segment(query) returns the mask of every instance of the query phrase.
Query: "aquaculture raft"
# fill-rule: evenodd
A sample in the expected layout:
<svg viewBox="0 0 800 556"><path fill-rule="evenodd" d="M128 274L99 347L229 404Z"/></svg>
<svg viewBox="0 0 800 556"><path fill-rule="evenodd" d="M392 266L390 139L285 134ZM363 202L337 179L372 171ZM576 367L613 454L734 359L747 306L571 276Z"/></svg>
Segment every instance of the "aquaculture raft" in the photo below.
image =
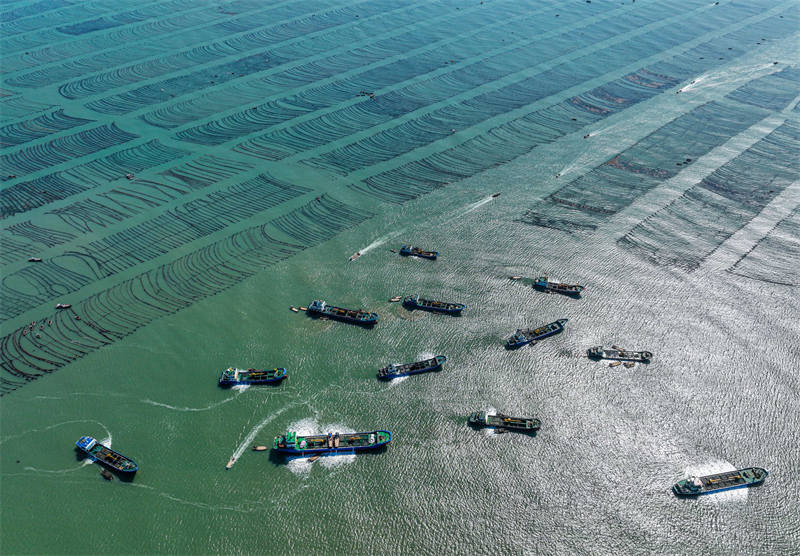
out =
<svg viewBox="0 0 800 556"><path fill-rule="evenodd" d="M438 252L434 251L430 251L424 250L420 248L409 245L403 245L400 250L398 254L405 256L413 256L432 260L436 260L438 256Z"/></svg>
<svg viewBox="0 0 800 556"><path fill-rule="evenodd" d="M382 379L388 379L420 373L440 370L441 366L448 359L443 355L438 355L432 358L412 363L402 364L391 364L380 369L377 376Z"/></svg>
<svg viewBox="0 0 800 556"><path fill-rule="evenodd" d="M120 472L129 473L135 473L138 469L138 465L132 460L105 446L92 437L88 436L83 436L76 442L76 446L87 454L92 460L100 463Z"/></svg>
<svg viewBox="0 0 800 556"><path fill-rule="evenodd" d="M226 386L264 384L279 382L287 377L287 370L284 368L276 368L267 370L251 369L246 370L230 367L221 372L219 379L219 386Z"/></svg>
<svg viewBox="0 0 800 556"><path fill-rule="evenodd" d="M375 325L378 321L378 314L360 310L347 309L329 305L325 301L319 300L313 300L306 310L310 314L327 317L345 322L366 325Z"/></svg>
<svg viewBox="0 0 800 556"><path fill-rule="evenodd" d="M769 473L765 469L758 467L751 467L738 470L699 477L694 476L677 482L673 487L673 492L680 496L694 496L759 485L764 482Z"/></svg>
<svg viewBox="0 0 800 556"><path fill-rule="evenodd" d="M325 435L317 435L301 436L294 432L289 432L274 439L274 449L280 452L292 454L314 454L330 452L361 451L375 449L388 444L392 439L392 432L385 430L375 430L377 431L354 433L329 433Z"/></svg>
<svg viewBox="0 0 800 556"><path fill-rule="evenodd" d="M506 345L509 349L515 349L550 336L557 334L563 331L565 322L568 322L568 319L560 319L553 322L535 329L519 329L507 340Z"/></svg>
<svg viewBox="0 0 800 556"><path fill-rule="evenodd" d="M403 300L403 304L407 307L414 309L420 309L437 312L441 312L451 314L459 314L462 310L466 308L466 305L459 303L452 303L425 299L421 298L417 295L408 295Z"/></svg>
<svg viewBox="0 0 800 556"><path fill-rule="evenodd" d="M532 432L538 430L541 424L540 419L520 417L511 417L500 413L496 414L489 414L486 412L473 412L469 418L469 423L475 426L479 426Z"/></svg>

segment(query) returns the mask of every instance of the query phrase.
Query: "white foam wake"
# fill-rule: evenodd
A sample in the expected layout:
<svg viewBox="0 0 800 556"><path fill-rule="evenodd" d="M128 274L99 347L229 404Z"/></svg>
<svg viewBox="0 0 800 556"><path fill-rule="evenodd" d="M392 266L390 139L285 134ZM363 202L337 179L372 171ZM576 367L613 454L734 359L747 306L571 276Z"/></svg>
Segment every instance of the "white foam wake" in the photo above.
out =
<svg viewBox="0 0 800 556"><path fill-rule="evenodd" d="M139 400L143 403L176 411L185 412L198 412L207 411L234 400L239 395L248 389L250 385L239 385L232 388L236 393L234 396L231 396L220 401L216 402L204 407L195 408L189 407L178 407L148 399Z"/></svg>

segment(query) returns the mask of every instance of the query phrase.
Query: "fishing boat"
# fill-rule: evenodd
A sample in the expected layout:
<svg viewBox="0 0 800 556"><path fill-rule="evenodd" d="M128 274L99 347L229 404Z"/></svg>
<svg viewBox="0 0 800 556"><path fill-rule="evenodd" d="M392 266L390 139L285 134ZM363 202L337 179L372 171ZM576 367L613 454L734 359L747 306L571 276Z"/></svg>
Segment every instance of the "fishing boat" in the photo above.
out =
<svg viewBox="0 0 800 556"><path fill-rule="evenodd" d="M412 256L434 260L438 258L438 252L434 251L427 251L420 248L409 245L403 245L399 251L400 255L407 256Z"/></svg>
<svg viewBox="0 0 800 556"><path fill-rule="evenodd" d="M485 412L473 412L469 418L469 423L474 426L489 427L529 432L533 432L539 429L541 424L540 419L520 417L511 417L500 413L492 414Z"/></svg>
<svg viewBox="0 0 800 556"><path fill-rule="evenodd" d="M220 386L249 385L275 383L287 378L287 372L285 368L277 368L265 370L251 369L246 370L232 367L223 370L218 381Z"/></svg>
<svg viewBox="0 0 800 556"><path fill-rule="evenodd" d="M317 454L329 452L361 451L379 448L388 444L392 439L392 432L385 430L377 430L369 432L349 433L329 433L325 435L299 435L295 432L288 432L283 435L275 437L274 444L274 449L280 452L297 455L306 454Z"/></svg>
<svg viewBox="0 0 800 556"><path fill-rule="evenodd" d="M496 198L500 196L502 194L498 192L499 193L496 193L492 194L492 198Z"/></svg>
<svg viewBox="0 0 800 556"><path fill-rule="evenodd" d="M32 257L32 256L28 258L28 262L42 262L42 258L36 257Z"/></svg>
<svg viewBox="0 0 800 556"><path fill-rule="evenodd" d="M65 304L59 303L54 307L58 310L68 309L72 307L72 305L70 304Z"/></svg>
<svg viewBox="0 0 800 556"><path fill-rule="evenodd" d="M769 474L765 469L758 467L751 467L737 470L699 477L693 476L678 482L672 487L673 492L680 496L696 496L729 490L761 485Z"/></svg>
<svg viewBox="0 0 800 556"><path fill-rule="evenodd" d="M607 359L623 361L628 361L648 363L653 356L652 352L644 351L630 351L614 346L610 349L604 349L601 345L587 349L587 353L588 357L594 359Z"/></svg>
<svg viewBox="0 0 800 556"><path fill-rule="evenodd" d="M460 314L462 310L466 308L466 305L459 303L454 303L431 300L421 298L417 295L409 295L404 298L403 301L404 306L413 309L417 309L454 314Z"/></svg>
<svg viewBox="0 0 800 556"><path fill-rule="evenodd" d="M440 370L442 365L448 359L443 355L438 355L432 358L412 363L402 364L391 364L379 370L377 376L381 379L390 379L415 374L432 371L436 371Z"/></svg>
<svg viewBox="0 0 800 556"><path fill-rule="evenodd" d="M564 325L569 319L560 319L553 322L535 329L519 329L507 340L506 344L507 348L512 349L518 348L545 338L559 333L563 331Z"/></svg>
<svg viewBox="0 0 800 556"><path fill-rule="evenodd" d="M549 281L547 276L542 276L535 279L533 286L536 289L550 293L558 293L573 296L578 296L583 291L584 287L579 285L562 283L553 281Z"/></svg>
<svg viewBox="0 0 800 556"><path fill-rule="evenodd" d="M319 300L314 300L307 308L308 313L324 317L328 317L346 322L365 325L373 325L377 323L378 319L378 314L360 310L347 309L329 305L325 301Z"/></svg>
<svg viewBox="0 0 800 556"><path fill-rule="evenodd" d="M105 446L92 437L88 436L82 436L76 443L77 448L85 452L92 460L107 466L115 470L126 473L135 473L138 469L138 465L132 460Z"/></svg>
<svg viewBox="0 0 800 556"><path fill-rule="evenodd" d="M355 261L357 259L361 256L361 252L357 252L348 258L349 262Z"/></svg>

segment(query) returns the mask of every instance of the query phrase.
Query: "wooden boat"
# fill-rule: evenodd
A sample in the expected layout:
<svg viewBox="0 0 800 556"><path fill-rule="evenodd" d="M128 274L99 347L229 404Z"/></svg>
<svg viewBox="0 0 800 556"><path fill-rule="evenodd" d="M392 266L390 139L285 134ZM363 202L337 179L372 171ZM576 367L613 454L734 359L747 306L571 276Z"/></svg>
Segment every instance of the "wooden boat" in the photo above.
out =
<svg viewBox="0 0 800 556"><path fill-rule="evenodd" d="M332 452L361 451L375 449L388 444L392 439L392 433L387 430L375 430L375 431L355 433L329 433L325 435L315 435L301 436L294 432L289 432L274 439L274 448L277 451L296 455L303 454L316 454Z"/></svg>
<svg viewBox="0 0 800 556"><path fill-rule="evenodd" d="M345 322L364 325L375 325L378 321L378 314L369 312L362 310L354 310L328 305L324 300L314 300L308 307L308 312L323 317L331 318Z"/></svg>
<svg viewBox="0 0 800 556"><path fill-rule="evenodd" d="M88 455L90 459L120 472L127 473L135 473L138 469L138 465L132 460L105 446L92 437L88 436L82 436L76 443L77 447Z"/></svg>
<svg viewBox="0 0 800 556"><path fill-rule="evenodd" d="M255 369L248 369L246 370L230 367L221 372L218 382L220 386L248 385L274 383L281 381L287 377L287 372L285 368L277 368L265 370Z"/></svg>
<svg viewBox="0 0 800 556"><path fill-rule="evenodd" d="M412 363L402 364L391 364L380 369L377 376L382 379L390 379L420 373L440 370L442 365L448 359L443 355L438 355L432 358Z"/></svg>
<svg viewBox="0 0 800 556"><path fill-rule="evenodd" d="M441 312L451 314L460 314L462 310L466 308L466 305L459 303L454 303L431 300L420 298L417 294L404 297L403 302L404 306L414 309L419 309L437 312Z"/></svg>
<svg viewBox="0 0 800 556"><path fill-rule="evenodd" d="M420 258L424 258L434 260L438 257L438 252L434 251L430 251L424 250L420 248L409 245L403 245L400 250L400 255L405 256L415 256Z"/></svg>

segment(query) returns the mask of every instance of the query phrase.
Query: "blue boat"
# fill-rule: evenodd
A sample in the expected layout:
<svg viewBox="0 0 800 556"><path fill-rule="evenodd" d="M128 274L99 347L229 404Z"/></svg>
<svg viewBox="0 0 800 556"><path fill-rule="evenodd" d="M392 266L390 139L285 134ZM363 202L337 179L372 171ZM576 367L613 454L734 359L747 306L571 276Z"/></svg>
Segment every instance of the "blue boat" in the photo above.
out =
<svg viewBox="0 0 800 556"><path fill-rule="evenodd" d="M420 248L409 245L403 245L400 250L398 254L405 256L414 256L428 259L432 260L436 260L439 252L433 251L427 251Z"/></svg>
<svg viewBox="0 0 800 556"><path fill-rule="evenodd" d="M440 370L442 365L448 359L443 355L437 355L435 357L414 363L400 364L391 364L379 370L378 375L379 379L390 379L420 373Z"/></svg>
<svg viewBox="0 0 800 556"><path fill-rule="evenodd" d="M274 383L279 382L287 377L287 372L285 368L277 368L265 370L253 369L247 369L247 370L230 367L222 371L219 380L219 386L252 385Z"/></svg>
<svg viewBox="0 0 800 556"><path fill-rule="evenodd" d="M564 325L569 319L560 319L556 321L535 329L519 329L507 340L506 344L507 348L512 349L518 348L545 338L559 333L563 331Z"/></svg>
<svg viewBox="0 0 800 556"><path fill-rule="evenodd" d="M299 435L295 432L289 432L274 439L274 448L277 451L293 455L318 454L332 452L345 452L371 450L387 445L392 439L392 432L385 430L376 430L376 431L356 433L329 433L325 435Z"/></svg>
<svg viewBox="0 0 800 556"><path fill-rule="evenodd" d="M548 276L536 277L533 287L541 291L548 293L559 293L565 295L579 297L584 288L583 286L575 284L569 284L551 281L546 277Z"/></svg>
<svg viewBox="0 0 800 556"><path fill-rule="evenodd" d="M132 460L105 446L92 437L88 436L82 436L76 443L77 448L85 452L92 460L109 467L117 471L130 474L135 473L138 469L138 465Z"/></svg>
<svg viewBox="0 0 800 556"><path fill-rule="evenodd" d="M378 321L378 314L360 310L347 309L329 305L325 301L319 300L314 300L307 308L308 313L314 315L331 318L351 323L365 325L375 325Z"/></svg>
<svg viewBox="0 0 800 556"><path fill-rule="evenodd" d="M459 303L453 303L424 299L416 295L405 296L402 303L407 307L413 309L420 309L437 312L441 312L451 314L460 314L462 310L466 308L466 305Z"/></svg>

